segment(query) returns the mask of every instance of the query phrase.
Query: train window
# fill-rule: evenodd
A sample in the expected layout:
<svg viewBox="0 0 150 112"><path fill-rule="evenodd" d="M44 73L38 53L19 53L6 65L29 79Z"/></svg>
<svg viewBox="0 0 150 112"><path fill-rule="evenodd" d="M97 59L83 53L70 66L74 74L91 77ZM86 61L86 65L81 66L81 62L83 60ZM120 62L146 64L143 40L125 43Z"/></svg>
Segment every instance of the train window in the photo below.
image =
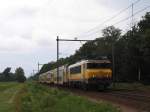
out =
<svg viewBox="0 0 150 112"><path fill-rule="evenodd" d="M77 67L70 68L70 74L74 74L81 73L81 66L77 66Z"/></svg>
<svg viewBox="0 0 150 112"><path fill-rule="evenodd" d="M100 68L111 68L111 63L87 63L87 69Z"/></svg>

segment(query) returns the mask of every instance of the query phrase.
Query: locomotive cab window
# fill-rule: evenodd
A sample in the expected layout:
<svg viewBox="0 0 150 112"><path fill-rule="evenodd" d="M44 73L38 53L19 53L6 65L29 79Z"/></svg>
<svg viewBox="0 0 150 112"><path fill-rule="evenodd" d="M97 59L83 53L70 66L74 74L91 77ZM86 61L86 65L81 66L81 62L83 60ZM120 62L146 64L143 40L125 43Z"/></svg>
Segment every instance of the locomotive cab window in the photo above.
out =
<svg viewBox="0 0 150 112"><path fill-rule="evenodd" d="M77 67L70 68L70 74L76 74L81 73L81 66L77 66Z"/></svg>
<svg viewBox="0 0 150 112"><path fill-rule="evenodd" d="M87 63L87 69L92 69L105 68L111 68L111 63Z"/></svg>

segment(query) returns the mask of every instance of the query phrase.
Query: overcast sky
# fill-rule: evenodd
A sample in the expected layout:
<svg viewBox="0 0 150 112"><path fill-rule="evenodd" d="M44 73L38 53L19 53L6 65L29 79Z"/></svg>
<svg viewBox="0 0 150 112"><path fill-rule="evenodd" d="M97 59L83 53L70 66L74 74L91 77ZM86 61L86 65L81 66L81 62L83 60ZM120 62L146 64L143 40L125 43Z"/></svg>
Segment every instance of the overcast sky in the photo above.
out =
<svg viewBox="0 0 150 112"><path fill-rule="evenodd" d="M1 73L6 67L12 67L13 72L15 68L20 66L24 68L27 77L30 75L33 69L37 69L37 62L46 63L56 59L56 36L58 35L62 38L68 38L72 39L77 36L80 39L93 39L101 36L101 29L105 28L107 25L111 25L117 22L122 19L127 17L131 15L131 9L125 12L113 20L100 26L100 24L104 21L117 13L122 9L126 8L128 6L136 0L0 0L0 69ZM74 43L70 42L66 43L61 41L60 48L60 57L64 57L74 53L83 43ZM142 0L133 7L135 12L149 5L150 4L150 0ZM131 20L115 25L124 30L122 31L126 31L131 27ZM141 13L134 17L134 22L137 22L140 18L146 11L150 11L150 8Z"/></svg>

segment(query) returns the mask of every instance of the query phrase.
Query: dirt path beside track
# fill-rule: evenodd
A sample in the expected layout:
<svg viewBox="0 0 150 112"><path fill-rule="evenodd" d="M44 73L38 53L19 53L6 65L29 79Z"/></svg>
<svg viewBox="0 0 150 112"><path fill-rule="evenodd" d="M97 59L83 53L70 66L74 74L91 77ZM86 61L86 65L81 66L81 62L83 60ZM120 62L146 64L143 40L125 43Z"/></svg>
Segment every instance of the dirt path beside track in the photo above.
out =
<svg viewBox="0 0 150 112"><path fill-rule="evenodd" d="M106 92L107 93L103 92L99 92L89 91L84 91L76 89L67 89L67 90L72 92L72 93L76 95L85 97L92 101L97 102L102 102L104 101L109 102L115 106L121 109L121 112L150 112L150 110L146 110L144 109L148 108L147 102L143 103L145 102L140 102L136 100L132 99L127 99L129 98L115 96L110 94Z"/></svg>
<svg viewBox="0 0 150 112"><path fill-rule="evenodd" d="M145 91L133 90L135 91L127 90L109 90L101 92L95 91L84 91L80 89L68 88L54 86L50 86L56 88L54 87L67 91L72 92L72 94L73 94L84 97L94 102L108 102L114 105L115 107L120 108L121 112L150 112L150 97L149 90ZM142 96L145 96L145 98L142 98ZM122 93L122 94L119 95L118 93ZM114 95L114 93L117 93L117 94ZM140 96L140 98L137 97Z"/></svg>

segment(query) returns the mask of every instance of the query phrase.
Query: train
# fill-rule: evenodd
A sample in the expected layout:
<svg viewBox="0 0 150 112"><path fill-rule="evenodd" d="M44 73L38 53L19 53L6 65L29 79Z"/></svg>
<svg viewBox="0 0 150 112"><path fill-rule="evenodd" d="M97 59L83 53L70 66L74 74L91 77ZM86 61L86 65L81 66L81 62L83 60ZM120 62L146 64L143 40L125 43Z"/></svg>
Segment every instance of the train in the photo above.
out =
<svg viewBox="0 0 150 112"><path fill-rule="evenodd" d="M64 87L81 88L85 90L87 90L91 88L101 88L105 89L105 88L109 87L112 82L112 65L110 61L105 59L106 60L82 60L73 64L69 65L64 65L49 71L41 74L39 76L39 82L41 83L45 83L51 85L56 85Z"/></svg>

